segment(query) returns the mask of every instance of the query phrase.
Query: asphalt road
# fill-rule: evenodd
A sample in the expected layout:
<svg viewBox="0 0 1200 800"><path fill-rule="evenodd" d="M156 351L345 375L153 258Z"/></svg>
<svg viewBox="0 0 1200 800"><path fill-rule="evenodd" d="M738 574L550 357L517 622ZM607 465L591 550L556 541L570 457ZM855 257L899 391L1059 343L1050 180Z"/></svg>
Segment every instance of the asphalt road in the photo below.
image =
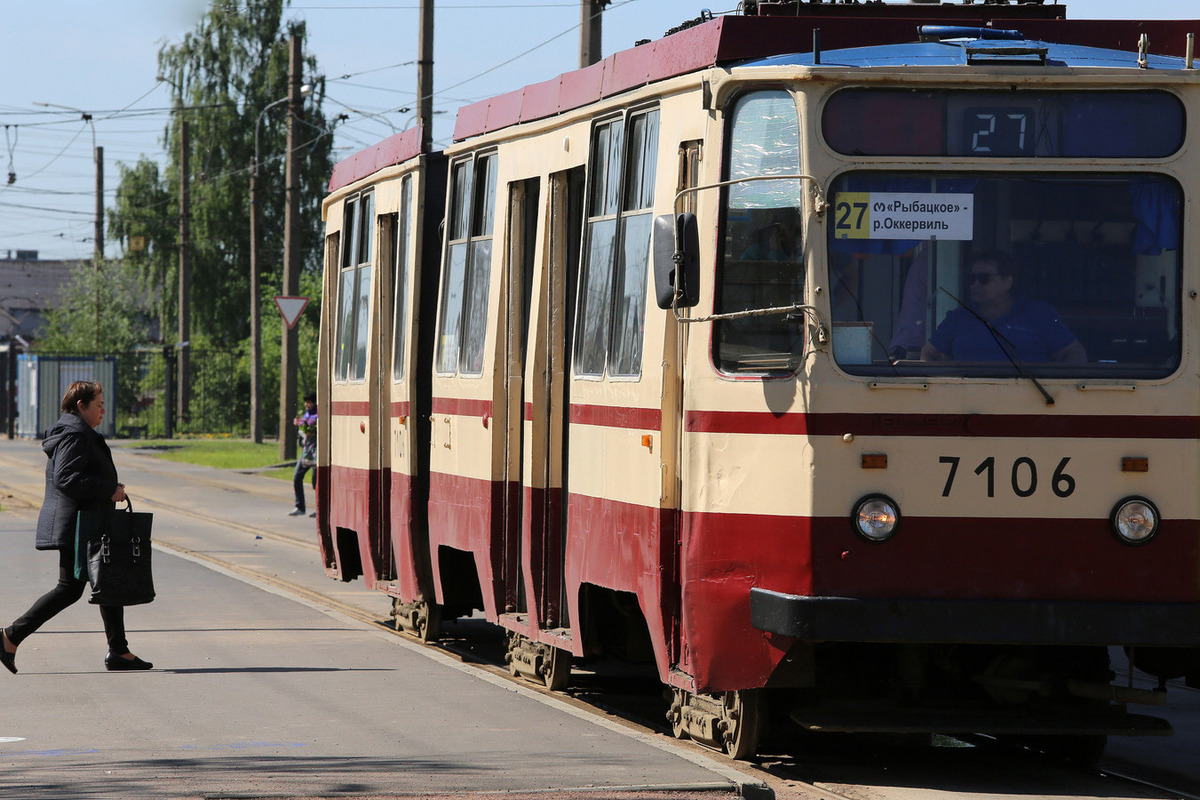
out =
<svg viewBox="0 0 1200 800"><path fill-rule="evenodd" d="M0 797L19 799L253 797L372 797L436 793L500 792L551 797L576 793L638 797L665 790L674 798L754 790L756 782L725 764L676 746L669 737L646 735L469 668L453 659L339 612L324 596L386 620L389 601L380 594L328 580L320 567L311 518L289 518L291 487L287 482L163 462L118 447L115 460L137 509L155 512L155 603L126 610L131 648L156 666L146 673L109 673L102 668L105 644L98 612L83 599L26 641L17 653L18 676L0 671ZM32 549L44 458L36 442L0 440L0 624L8 624L55 581L58 556Z"/></svg>

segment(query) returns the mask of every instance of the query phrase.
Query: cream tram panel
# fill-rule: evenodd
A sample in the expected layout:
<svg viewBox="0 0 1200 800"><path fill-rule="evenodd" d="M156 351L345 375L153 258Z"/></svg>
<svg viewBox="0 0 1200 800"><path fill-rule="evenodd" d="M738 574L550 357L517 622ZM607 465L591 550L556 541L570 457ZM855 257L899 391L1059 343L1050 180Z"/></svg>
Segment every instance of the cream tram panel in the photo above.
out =
<svg viewBox="0 0 1200 800"><path fill-rule="evenodd" d="M484 152L498 145L497 191L489 293L489 320L484 362L493 368L481 377L435 376L435 397L489 401L504 377L496 345L506 305L502 301L503 278L508 241L507 196L509 183L539 177L543 218L550 175L586 164L589 153L592 119L657 100L661 109L654 213L668 213L675 190L675 160L679 142L702 137L704 121L694 113L700 98L694 77L672 83L692 89L677 95L633 100L628 95L589 109L587 118L565 123L560 119L539 122L475 140L470 148L449 148L446 155L451 162L469 152ZM646 503L644 487L661 483L660 433L656 430L632 431L622 428L572 425L572 449L598 454L603 451L607 460L645 464L645 481L604 478L604 470L586 469L571 491L592 494L588 486L626 487L616 492L599 490L594 494L605 498L627 493L627 501ZM498 420L435 412L433 416L432 470L490 480L504 475L503 450L492 446L492 430ZM573 382L572 401L606 407L659 409L661 400L660 377L663 333L651 291L647 290L641 378ZM544 237L540 237L534 281L540 287L545 264ZM544 313L540 304L546 300L535 290L530 310L532 319ZM532 375L526 375L527 398L532 396ZM676 104L687 109L687 113L671 113ZM654 439L649 447L642 445L644 435ZM647 267L647 281L652 281L652 270ZM672 90L670 84L655 91ZM568 120L581 114L563 115Z"/></svg>
<svg viewBox="0 0 1200 800"><path fill-rule="evenodd" d="M380 216L398 211L399 178L413 169L403 165L376 173L368 180L351 185L325 204L326 234L342 233L344 200L346 196L369 190L374 194L374 216L370 224L371 235L374 239L372 250L372 282L369 313L370 326L367 343L367 370L363 380L335 380L331 381L330 400L334 403L352 403L358 408L378 410L377 405L383 401L374 390L376 375L382 359L390 355L378 353L382 327L391 321L381 319L381 312L386 306L380 301L384 294L391 291L389 276L381 263L382 255L387 249L380 240ZM330 431L331 465L366 470L379 469L380 449L372 440L371 413L335 414L324 412ZM338 297L327 312L329 330L324 332L331 342L336 342L335 334L338 323ZM383 334L390 341L390 331ZM344 248L345 236L340 241Z"/></svg>
<svg viewBox="0 0 1200 800"><path fill-rule="evenodd" d="M1165 485L1195 485L1199 479L1189 444L1163 440L1124 440L921 437L855 437L849 442L838 436L753 435L720 433L698 435L691 438L688 451L698 477L685 499L684 511L795 516L846 517L853 503L866 494L882 492L896 499L905 514L923 517L1056 518L1105 518L1117 500L1134 494L1153 497L1166 518L1194 518L1189 497L1181 493L1162 491ZM1149 459L1149 473L1122 472L1122 455ZM885 469L868 469L861 466L864 455L887 455ZM1060 497L1055 494L1056 479L1061 490L1072 482L1069 496ZM954 481L950 481L951 459L956 459Z"/></svg>
<svg viewBox="0 0 1200 800"><path fill-rule="evenodd" d="M329 445L328 464L332 466L368 469L372 456L366 434L359 431L358 424L367 422L367 415L353 418L333 414L331 409L325 409L322 415L325 419L323 425L328 431L328 438L322 437ZM329 355L332 359L336 340L335 332L338 321L337 303L338 279L342 255L341 249L346 246L343 228L344 199L348 195L357 193L370 184L364 183L351 187L334 198L326 201L323 209L326 219L326 235L339 234L339 252L334 255L336 262L326 267L331 270L333 294L328 296L323 304L323 323L326 329L321 332L324 340L331 343ZM342 381L331 381L329 401L334 404L345 402L368 402L371 398L369 386L364 383L356 385Z"/></svg>

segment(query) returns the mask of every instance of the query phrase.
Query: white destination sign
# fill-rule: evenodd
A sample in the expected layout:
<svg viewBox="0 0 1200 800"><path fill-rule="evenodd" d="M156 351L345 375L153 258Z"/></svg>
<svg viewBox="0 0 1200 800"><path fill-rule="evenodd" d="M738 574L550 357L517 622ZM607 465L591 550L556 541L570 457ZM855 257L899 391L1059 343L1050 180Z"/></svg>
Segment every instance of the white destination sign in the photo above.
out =
<svg viewBox="0 0 1200 800"><path fill-rule="evenodd" d="M841 239L912 240L916 239L973 240L973 195L960 193L896 193L874 192L841 192L836 195L834 206L835 237Z"/></svg>

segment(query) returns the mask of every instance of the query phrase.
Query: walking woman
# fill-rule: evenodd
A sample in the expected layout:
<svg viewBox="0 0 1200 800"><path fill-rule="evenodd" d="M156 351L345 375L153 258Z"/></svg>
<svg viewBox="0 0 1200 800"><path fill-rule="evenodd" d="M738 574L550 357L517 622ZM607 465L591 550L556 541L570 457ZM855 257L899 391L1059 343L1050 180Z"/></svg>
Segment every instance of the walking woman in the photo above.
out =
<svg viewBox="0 0 1200 800"><path fill-rule="evenodd" d="M42 447L48 458L44 501L37 523L36 548L40 550L59 550L59 583L0 634L0 661L10 672L17 673L15 658L18 645L54 616L80 599L88 581L75 578L75 533L77 511L111 509L126 498L124 485L119 482L112 456L103 436L96 431L105 413L102 386L94 381L75 381L69 386L63 399L61 417L46 433ZM125 635L123 606L100 606L100 612L108 642L108 652L104 661L107 670L147 670L153 666L130 653Z"/></svg>

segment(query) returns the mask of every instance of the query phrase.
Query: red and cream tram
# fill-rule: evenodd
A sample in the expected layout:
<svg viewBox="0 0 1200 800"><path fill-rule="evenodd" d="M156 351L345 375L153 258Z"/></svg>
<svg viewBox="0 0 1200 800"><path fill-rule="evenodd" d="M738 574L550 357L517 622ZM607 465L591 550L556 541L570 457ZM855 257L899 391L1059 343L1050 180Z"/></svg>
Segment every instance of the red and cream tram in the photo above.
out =
<svg viewBox="0 0 1200 800"><path fill-rule="evenodd" d="M1200 74L1192 63L1193 22L1067 21L1063 6L842 5L760 1L741 15L709 18L592 66L460 109L452 146L423 154L410 131L338 165L328 195L321 361L318 530L327 573L341 580L363 579L395 598L397 623L429 639L442 621L479 611L508 632L511 670L559 688L569 680L571 659L603 657L652 662L675 696L669 715L674 730L740 757L753 753L770 705L809 730L982 732L1000 735L1056 735L1065 749L1096 746L1109 734L1167 734L1168 724L1129 706L1162 704L1167 679L1200 680L1200 307L1200 252L1194 239L1200 151L1188 138L1200 115ZM1109 652L1119 646L1159 685L1114 685Z"/></svg>

